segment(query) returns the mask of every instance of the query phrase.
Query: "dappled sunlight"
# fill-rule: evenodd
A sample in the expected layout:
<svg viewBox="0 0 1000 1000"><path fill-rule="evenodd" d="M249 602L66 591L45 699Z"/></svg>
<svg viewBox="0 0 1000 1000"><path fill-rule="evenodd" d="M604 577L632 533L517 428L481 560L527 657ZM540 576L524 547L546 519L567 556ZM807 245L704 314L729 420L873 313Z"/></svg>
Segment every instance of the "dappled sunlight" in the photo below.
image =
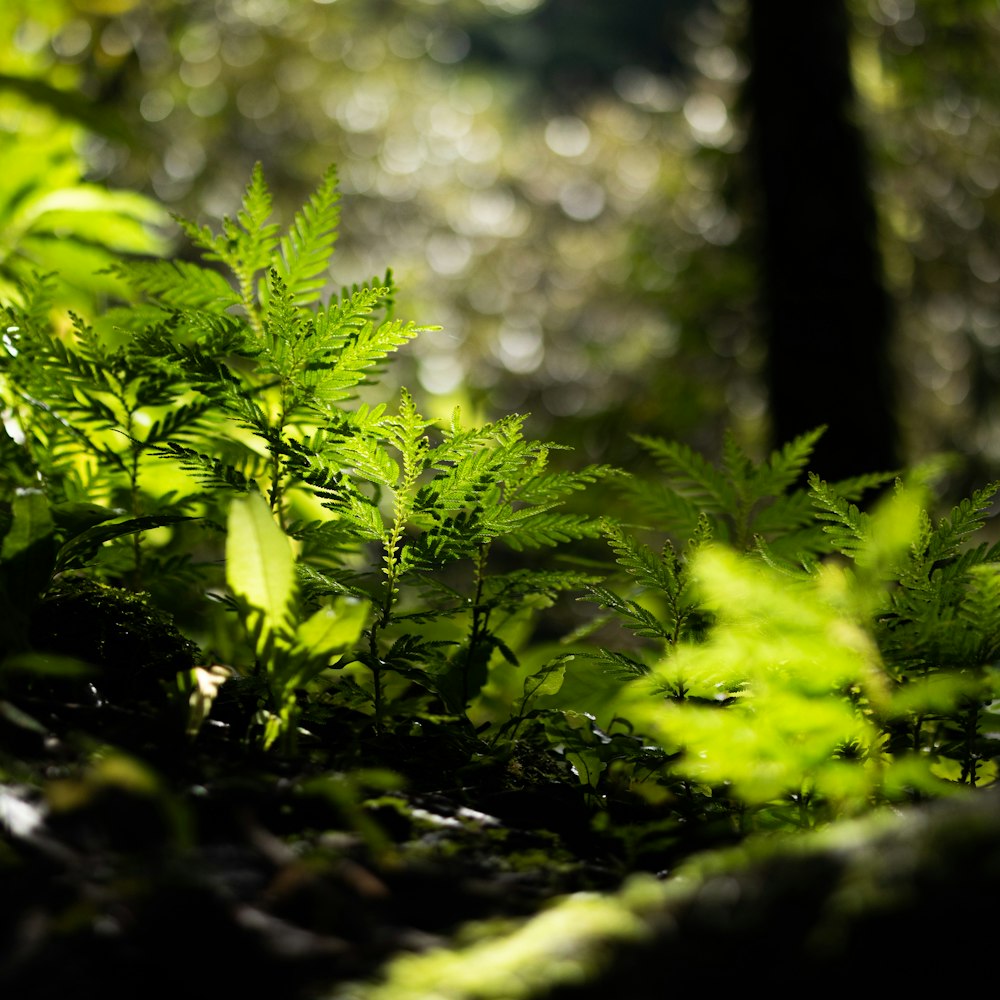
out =
<svg viewBox="0 0 1000 1000"><path fill-rule="evenodd" d="M695 75L670 74L635 63L618 67L609 86L567 104L528 101L524 87L477 55L478 16L514 25L545 6L538 0L474 0L458 5L399 0L386 20L356 6L335 3L279 4L222 0L193 4L184 17L165 17L138 5L121 17L63 28L59 49L42 27L24 28L22 45L61 62L99 58L112 66L137 57L143 77L126 79L132 105L143 125L172 138L152 157L102 144L99 159L107 173L147 186L157 197L190 214L231 214L240 196L238 178L256 158L275 176L287 173L290 196L334 160L345 197L357 199L356 230L345 237L331 282L337 286L368 279L373 262L390 259L406 285L408 301L457 324L448 348L413 360L425 391L451 397L457 390L499 412L516 397L541 420L600 412L631 393L652 358L676 357L678 375L662 374L677 390L705 347L700 329L712 304L689 315L678 314L664 293L689 256L709 247L730 248L742 235L737 216L719 200L719 168L690 159L699 150L737 149L742 139L730 112L733 95L745 72L722 17L698 10L677 44L689 56ZM651 254L639 253L632 232L653 222Z"/></svg>
<svg viewBox="0 0 1000 1000"><path fill-rule="evenodd" d="M448 376L445 352L412 361L428 394L458 392L496 412L518 398L542 424L568 413L598 413L634 396L634 385L650 374L637 342L674 366L657 372L657 393L678 394L695 378L716 401L700 418L733 423L752 439L765 425L762 348L753 298L753 196L737 168L747 142L739 98L749 67L740 36L744 3L696 3L671 37L673 66L626 59L608 69L606 83L562 97L542 96L518 52L549 14L544 0L396 0L382 11L335 1L200 0L170 11L133 2L64 4L51 0L14 19L5 69L43 71L57 84L98 98L113 78L123 115L144 137L130 148L103 136L88 141L94 177L145 190L192 216L232 212L241 194L238 179L259 158L278 182L279 198L294 199L331 161L338 163L343 194L357 201L358 227L344 239L331 286L365 280L387 258L405 278L407 302L456 323ZM954 38L913 0L854 0L854 72L873 149L885 268L899 310L898 367L914 389L901 402L911 449L963 444L973 414L985 421L995 405L982 387L997 377L995 299L1000 263L992 238L1000 170L996 107L975 81L992 43L985 33ZM541 329L542 349L503 348L502 315L517 304ZM948 70L951 44L969 55L955 72ZM668 340L661 345L636 330L658 330ZM964 310L956 328L952 302Z"/></svg>

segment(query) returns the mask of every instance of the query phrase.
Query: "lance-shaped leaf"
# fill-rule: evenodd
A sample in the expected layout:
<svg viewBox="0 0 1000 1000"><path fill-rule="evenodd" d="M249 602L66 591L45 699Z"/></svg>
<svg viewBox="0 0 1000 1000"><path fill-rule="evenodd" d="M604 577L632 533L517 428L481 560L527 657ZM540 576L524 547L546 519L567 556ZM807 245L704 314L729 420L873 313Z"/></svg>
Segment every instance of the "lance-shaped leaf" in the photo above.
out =
<svg viewBox="0 0 1000 1000"><path fill-rule="evenodd" d="M271 637L289 633L291 607L295 594L295 576L294 559L288 538L275 521L267 503L260 494L252 493L235 499L230 506L226 547L226 577L231 591L257 612L248 623L259 651L267 646Z"/></svg>
<svg viewBox="0 0 1000 1000"><path fill-rule="evenodd" d="M312 659L325 660L334 654L343 651L356 643L368 622L370 603L351 597L342 597L333 601L332 605L320 608L298 627L296 635L298 647Z"/></svg>

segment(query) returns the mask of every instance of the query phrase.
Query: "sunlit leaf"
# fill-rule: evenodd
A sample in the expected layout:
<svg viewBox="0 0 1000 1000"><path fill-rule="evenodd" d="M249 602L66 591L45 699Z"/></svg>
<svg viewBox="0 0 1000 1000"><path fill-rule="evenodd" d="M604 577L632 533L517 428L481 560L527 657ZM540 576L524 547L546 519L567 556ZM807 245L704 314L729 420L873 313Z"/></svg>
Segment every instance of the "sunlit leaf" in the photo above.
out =
<svg viewBox="0 0 1000 1000"><path fill-rule="evenodd" d="M226 545L226 579L233 593L262 615L265 631L284 631L289 625L291 604L296 593L294 559L288 538L276 522L273 514L261 495L254 493L233 499L230 507Z"/></svg>

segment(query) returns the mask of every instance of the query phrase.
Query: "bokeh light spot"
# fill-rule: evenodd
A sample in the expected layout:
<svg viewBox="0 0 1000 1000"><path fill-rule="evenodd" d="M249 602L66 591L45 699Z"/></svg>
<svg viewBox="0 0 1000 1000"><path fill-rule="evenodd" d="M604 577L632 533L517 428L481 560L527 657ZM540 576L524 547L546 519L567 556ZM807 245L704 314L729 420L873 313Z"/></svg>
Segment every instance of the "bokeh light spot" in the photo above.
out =
<svg viewBox="0 0 1000 1000"><path fill-rule="evenodd" d="M613 79L613 85L617 93L628 103L653 111L664 112L678 109L681 102L681 93L678 86L668 79L639 66L626 66L616 72Z"/></svg>
<svg viewBox="0 0 1000 1000"><path fill-rule="evenodd" d="M83 56L91 41L92 35L92 29L87 21L80 19L75 19L68 22L55 36L52 40L52 47L56 54L64 59L72 60Z"/></svg>
<svg viewBox="0 0 1000 1000"><path fill-rule="evenodd" d="M467 239L452 233L434 233L428 241L426 251L428 263L437 274L445 276L455 276L461 274L468 266L472 257L472 247Z"/></svg>
<svg viewBox="0 0 1000 1000"><path fill-rule="evenodd" d="M141 99L139 107L140 113L145 121L153 123L162 121L168 117L174 108L174 100L172 96L166 89L156 88L146 92Z"/></svg>
<svg viewBox="0 0 1000 1000"><path fill-rule="evenodd" d="M508 371L518 374L526 374L536 371L541 365L544 359L544 346L540 326L534 317L523 317L512 316L503 321L497 333L495 352L497 357Z"/></svg>
<svg viewBox="0 0 1000 1000"><path fill-rule="evenodd" d="M567 216L577 221L583 222L590 221L598 217L605 207L606 197L604 189L594 181L586 180L580 180L565 184L560 190L558 198L560 206Z"/></svg>
<svg viewBox="0 0 1000 1000"><path fill-rule="evenodd" d="M458 63L468 55L471 47L471 40L465 32L457 28L447 28L433 34L429 40L427 47L427 53L436 62L448 65Z"/></svg>
<svg viewBox="0 0 1000 1000"><path fill-rule="evenodd" d="M576 157L586 152L591 140L591 133L586 123L576 116L560 116L550 120L546 126L544 134L546 145L555 153L564 157Z"/></svg>
<svg viewBox="0 0 1000 1000"><path fill-rule="evenodd" d="M718 96L708 93L697 93L690 96L685 102L683 108L684 117L700 141L713 144L722 144L732 133L727 110L724 103Z"/></svg>

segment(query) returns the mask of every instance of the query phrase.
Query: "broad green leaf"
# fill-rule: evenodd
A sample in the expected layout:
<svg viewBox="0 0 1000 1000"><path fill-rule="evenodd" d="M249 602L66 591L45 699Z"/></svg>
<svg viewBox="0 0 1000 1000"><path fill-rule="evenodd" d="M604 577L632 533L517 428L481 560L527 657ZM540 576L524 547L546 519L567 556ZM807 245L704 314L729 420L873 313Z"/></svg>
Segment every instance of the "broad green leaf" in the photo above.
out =
<svg viewBox="0 0 1000 1000"><path fill-rule="evenodd" d="M567 661L573 659L572 655L560 657L544 665L539 671L525 679L523 687L523 704L526 705L529 700L533 698L557 694L564 682Z"/></svg>
<svg viewBox="0 0 1000 1000"><path fill-rule="evenodd" d="M13 520L10 528L3 540L0 558L5 562L13 559L47 537L52 536L55 528L48 499L41 490L20 490L11 503Z"/></svg>
<svg viewBox="0 0 1000 1000"><path fill-rule="evenodd" d="M291 603L295 595L295 576L294 559L288 538L277 524L265 500L259 493L235 498L230 507L226 548L226 579L234 594L263 614L265 627L281 632L288 623Z"/></svg>
<svg viewBox="0 0 1000 1000"><path fill-rule="evenodd" d="M3 610L0 620L0 647L6 647L8 651L21 648L27 643L27 630L31 607L50 582L56 553L55 528L48 499L39 489L19 490L9 503L9 525L0 547L0 606Z"/></svg>
<svg viewBox="0 0 1000 1000"><path fill-rule="evenodd" d="M343 597L335 600L332 605L320 608L297 628L297 647L312 658L320 659L350 647L356 643L368 621L370 604L352 597Z"/></svg>

